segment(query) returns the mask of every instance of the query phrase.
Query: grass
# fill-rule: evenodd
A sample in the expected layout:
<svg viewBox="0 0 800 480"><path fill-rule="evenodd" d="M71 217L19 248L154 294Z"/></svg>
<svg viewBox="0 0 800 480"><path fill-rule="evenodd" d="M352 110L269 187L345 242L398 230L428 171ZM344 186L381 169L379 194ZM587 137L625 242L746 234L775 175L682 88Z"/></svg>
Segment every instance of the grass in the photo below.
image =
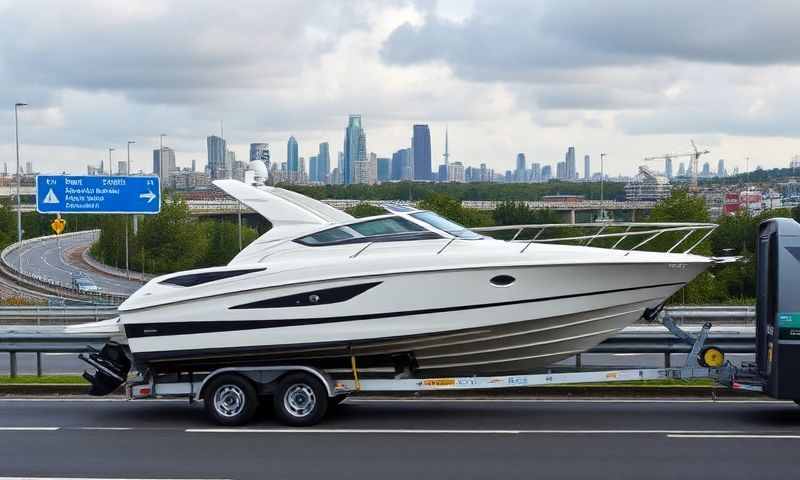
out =
<svg viewBox="0 0 800 480"><path fill-rule="evenodd" d="M33 375L20 375L13 378L9 376L0 376L0 385L5 384L88 384L88 382L79 375L44 375L40 377Z"/></svg>

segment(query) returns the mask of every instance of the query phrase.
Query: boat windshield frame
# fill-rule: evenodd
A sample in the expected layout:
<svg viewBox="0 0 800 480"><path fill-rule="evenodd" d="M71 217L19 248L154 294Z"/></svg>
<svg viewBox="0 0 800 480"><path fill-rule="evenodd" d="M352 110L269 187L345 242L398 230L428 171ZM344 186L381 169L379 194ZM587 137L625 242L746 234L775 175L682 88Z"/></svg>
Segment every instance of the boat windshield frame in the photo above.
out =
<svg viewBox="0 0 800 480"><path fill-rule="evenodd" d="M296 243L310 247L320 247L361 243L405 241L441 239L445 237L428 228L427 224L420 224L412 221L402 215L390 215L376 218L370 218L317 231L292 240ZM360 225L389 219L397 220L411 228L407 231L400 231L382 234L365 235L354 228ZM350 236L343 238L319 241L313 237L327 232L340 231Z"/></svg>

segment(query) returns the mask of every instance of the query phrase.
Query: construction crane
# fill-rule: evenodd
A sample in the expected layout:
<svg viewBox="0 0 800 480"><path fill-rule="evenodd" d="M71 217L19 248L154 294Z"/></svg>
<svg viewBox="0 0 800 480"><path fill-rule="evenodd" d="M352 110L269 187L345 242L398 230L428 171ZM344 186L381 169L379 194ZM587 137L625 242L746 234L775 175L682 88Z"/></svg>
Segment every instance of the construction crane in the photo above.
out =
<svg viewBox="0 0 800 480"><path fill-rule="evenodd" d="M692 172L691 181L690 185L692 190L696 190L698 185L699 158L702 155L710 153L709 150L700 151L693 140L691 140L692 152L673 154L666 154L659 156L644 157L644 161L665 160L665 170L667 170L666 166L673 158L690 157L691 159L691 163L690 167Z"/></svg>

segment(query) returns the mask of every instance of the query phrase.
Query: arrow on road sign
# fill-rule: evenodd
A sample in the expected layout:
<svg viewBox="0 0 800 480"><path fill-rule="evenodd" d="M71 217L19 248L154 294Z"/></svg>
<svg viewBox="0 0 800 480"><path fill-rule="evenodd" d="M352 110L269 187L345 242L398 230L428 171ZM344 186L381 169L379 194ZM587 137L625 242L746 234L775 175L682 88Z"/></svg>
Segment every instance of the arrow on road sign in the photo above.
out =
<svg viewBox="0 0 800 480"><path fill-rule="evenodd" d="M147 199L147 203L151 203L156 197L156 195L151 191L149 189L147 193L143 193L139 195L139 198L146 199Z"/></svg>
<svg viewBox="0 0 800 480"><path fill-rule="evenodd" d="M52 187L48 192L43 201L43 203L53 204L61 202L59 200L53 191Z"/></svg>

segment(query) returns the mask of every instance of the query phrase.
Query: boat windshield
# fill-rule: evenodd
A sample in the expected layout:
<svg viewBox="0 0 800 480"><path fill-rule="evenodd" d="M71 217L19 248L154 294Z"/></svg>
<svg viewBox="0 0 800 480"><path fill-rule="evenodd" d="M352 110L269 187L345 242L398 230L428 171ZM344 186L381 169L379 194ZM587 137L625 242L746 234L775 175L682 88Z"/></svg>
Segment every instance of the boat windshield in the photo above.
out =
<svg viewBox="0 0 800 480"><path fill-rule="evenodd" d="M421 240L442 238L433 231L427 231L423 227L401 217L387 217L378 219L365 221L329 229L299 238L294 241L307 246L318 246L354 243L400 241Z"/></svg>
<svg viewBox="0 0 800 480"><path fill-rule="evenodd" d="M470 230L463 226L449 220L429 211L424 211L422 212L410 214L416 219L424 222L438 229L446 232L461 239L475 240L483 238L482 236Z"/></svg>

